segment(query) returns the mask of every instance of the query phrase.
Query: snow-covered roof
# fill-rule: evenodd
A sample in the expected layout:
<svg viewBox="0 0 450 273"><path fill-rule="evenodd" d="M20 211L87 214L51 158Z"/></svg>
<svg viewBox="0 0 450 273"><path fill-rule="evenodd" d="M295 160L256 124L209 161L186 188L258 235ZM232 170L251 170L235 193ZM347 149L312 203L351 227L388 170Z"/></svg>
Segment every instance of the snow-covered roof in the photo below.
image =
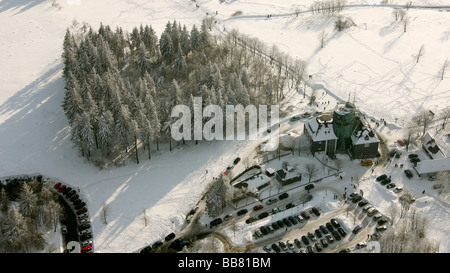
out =
<svg viewBox="0 0 450 273"><path fill-rule="evenodd" d="M426 133L423 137L423 146L426 151L432 158L437 159L442 158L446 158L445 154L444 154L436 143L434 138L428 133Z"/></svg>
<svg viewBox="0 0 450 273"><path fill-rule="evenodd" d="M425 160L417 163L417 165L415 168L419 175L423 174L440 172L441 171L450 171L450 158L441 158L439 159Z"/></svg>
<svg viewBox="0 0 450 273"><path fill-rule="evenodd" d="M305 127L312 139L316 142L316 141L320 141L338 139L336 135L334 134L333 127L332 123L322 122L319 121L317 117L312 117L314 118L311 118L305 122Z"/></svg>
<svg viewBox="0 0 450 273"><path fill-rule="evenodd" d="M351 137L353 145L357 145L369 143L379 143L379 141L375 136L373 132L371 134L370 131L368 129L364 128L364 129L357 131L354 132Z"/></svg>

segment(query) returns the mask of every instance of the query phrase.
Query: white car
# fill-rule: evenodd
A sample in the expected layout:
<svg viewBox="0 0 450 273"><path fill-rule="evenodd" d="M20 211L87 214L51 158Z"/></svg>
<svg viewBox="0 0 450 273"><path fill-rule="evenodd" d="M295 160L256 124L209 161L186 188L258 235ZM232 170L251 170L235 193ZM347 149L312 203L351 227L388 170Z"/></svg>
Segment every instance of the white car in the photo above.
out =
<svg viewBox="0 0 450 273"><path fill-rule="evenodd" d="M272 204L278 201L278 199L276 198L272 198L266 201L267 206L268 205Z"/></svg>
<svg viewBox="0 0 450 273"><path fill-rule="evenodd" d="M365 242L361 242L356 244L356 248L359 249L367 247L367 243Z"/></svg>

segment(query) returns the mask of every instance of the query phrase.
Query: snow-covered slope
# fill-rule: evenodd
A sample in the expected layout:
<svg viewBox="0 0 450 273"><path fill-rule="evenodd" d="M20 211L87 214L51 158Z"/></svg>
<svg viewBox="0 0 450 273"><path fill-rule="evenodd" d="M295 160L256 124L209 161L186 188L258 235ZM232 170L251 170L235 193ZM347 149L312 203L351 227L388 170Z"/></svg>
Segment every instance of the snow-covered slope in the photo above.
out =
<svg viewBox="0 0 450 273"><path fill-rule="evenodd" d="M196 8L194 2L171 0L162 1L150 0L58 0L54 1L46 0L0 0L0 76L0 177L11 175L41 173L80 188L87 201L93 225L96 252L130 252L135 251L177 229L180 225L185 214L197 202L210 179L221 171L238 155L245 154L246 142L217 142L188 147L189 152L176 150L169 154L166 146L150 160L144 160L138 165L134 164L102 171L85 161L72 146L65 117L61 107L64 83L61 74L62 41L67 28L80 27L84 21L96 28L101 23L129 30L140 24L150 24L160 34L167 22L176 20L187 26L198 25L207 14L217 14L217 32L234 28L259 38L271 45L275 45L292 56L308 61L308 70L316 86L343 99L355 98L357 106L371 117L384 118L394 126L386 127L383 132L392 142L401 135L400 126L421 108L437 112L450 103L450 69L442 82L438 73L445 59L449 57L450 11L411 9L407 12L411 22L405 34L400 23L394 20L391 7L354 7L344 10L343 15L352 17L357 26L342 33L334 31L334 19L305 12L294 15L296 10L305 11L312 1L268 1L240 1L196 0L200 7ZM432 224L437 230L436 237L448 237L448 206L431 195L419 208L432 219ZM325 46L322 50L317 36L323 28L329 33ZM379 196L368 188L367 192L382 204L387 204L391 197ZM444 0L427 1L423 0L413 4L450 5ZM109 207L106 226L100 216L103 203ZM417 65L415 55L423 44L425 52ZM441 251L450 252L450 241L442 240ZM348 4L376 4L380 1L347 1ZM242 16L231 16L237 11L242 11ZM144 226L144 210L149 222ZM269 20L267 14L273 14Z"/></svg>

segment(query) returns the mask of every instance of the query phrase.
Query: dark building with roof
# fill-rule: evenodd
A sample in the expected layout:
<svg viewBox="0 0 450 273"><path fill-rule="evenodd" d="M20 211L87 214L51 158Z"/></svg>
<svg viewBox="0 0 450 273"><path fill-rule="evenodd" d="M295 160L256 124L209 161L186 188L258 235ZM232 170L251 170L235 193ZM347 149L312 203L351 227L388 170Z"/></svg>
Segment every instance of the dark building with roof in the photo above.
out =
<svg viewBox="0 0 450 273"><path fill-rule="evenodd" d="M372 130L359 115L354 104L349 102L337 105L333 112L329 112L307 120L304 125L304 132L310 141L310 149L313 154L320 152L332 157L337 153L347 153L353 158L362 159L375 157L379 156L378 150L379 142Z"/></svg>

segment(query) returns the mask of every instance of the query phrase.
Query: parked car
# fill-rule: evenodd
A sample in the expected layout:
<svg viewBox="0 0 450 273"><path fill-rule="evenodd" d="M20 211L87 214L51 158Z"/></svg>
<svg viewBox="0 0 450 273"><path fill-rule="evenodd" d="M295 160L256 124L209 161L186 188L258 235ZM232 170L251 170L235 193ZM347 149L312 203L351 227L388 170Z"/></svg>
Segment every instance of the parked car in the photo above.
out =
<svg viewBox="0 0 450 273"><path fill-rule="evenodd" d="M260 228L261 233L265 235L268 235L269 234L269 230L266 228L268 227L262 226Z"/></svg>
<svg viewBox="0 0 450 273"><path fill-rule="evenodd" d="M272 198L266 201L266 205L270 205L277 202L279 200L275 198Z"/></svg>
<svg viewBox="0 0 450 273"><path fill-rule="evenodd" d="M329 231L328 230L324 225L322 225L319 227L322 232L322 233L327 234L328 234Z"/></svg>
<svg viewBox="0 0 450 273"><path fill-rule="evenodd" d="M332 233L332 234L337 241L340 241L341 240L341 236L339 234L336 230L334 230L330 232Z"/></svg>
<svg viewBox="0 0 450 273"><path fill-rule="evenodd" d="M340 227L340 223L334 218L333 217L330 221L332 225L336 228L339 228Z"/></svg>
<svg viewBox="0 0 450 273"><path fill-rule="evenodd" d="M292 122L294 122L299 120L302 118L299 116L293 116L295 117L291 117L290 120Z"/></svg>
<svg viewBox="0 0 450 273"><path fill-rule="evenodd" d="M297 238L294 239L294 244L298 247L296 248L301 248L301 243L299 239Z"/></svg>
<svg viewBox="0 0 450 273"><path fill-rule="evenodd" d="M389 178L386 178L380 182L382 186L383 185L386 185L390 183L391 181L392 180L388 177Z"/></svg>
<svg viewBox="0 0 450 273"><path fill-rule="evenodd" d="M290 221L286 218L284 218L282 219L284 224L289 227L293 226L292 225Z"/></svg>
<svg viewBox="0 0 450 273"><path fill-rule="evenodd" d="M238 164L240 162L241 158L239 157L237 157L233 162L234 165Z"/></svg>
<svg viewBox="0 0 450 273"><path fill-rule="evenodd" d="M59 182L54 185L54 189L59 189L59 188L62 184L63 183Z"/></svg>
<svg viewBox="0 0 450 273"><path fill-rule="evenodd" d="M315 235L319 238L322 238L322 234L320 230L321 229L317 229L314 231Z"/></svg>
<svg viewBox="0 0 450 273"><path fill-rule="evenodd" d="M305 219L308 220L310 219L310 214L306 211L302 211L300 215Z"/></svg>
<svg viewBox="0 0 450 273"><path fill-rule="evenodd" d="M373 208L372 208L368 210L367 213L368 216L371 217L377 213L379 211L377 209Z"/></svg>
<svg viewBox="0 0 450 273"><path fill-rule="evenodd" d="M257 205L252 208L254 209L252 210L257 211L263 208L263 205Z"/></svg>
<svg viewBox="0 0 450 273"><path fill-rule="evenodd" d="M396 193L402 192L403 190L403 188L401 187L396 187L393 191Z"/></svg>
<svg viewBox="0 0 450 273"><path fill-rule="evenodd" d="M341 227L339 227L338 230L339 234L343 237L345 237L347 234L343 228Z"/></svg>
<svg viewBox="0 0 450 273"><path fill-rule="evenodd" d="M362 207L368 204L368 202L365 198L364 200L360 201L358 204L359 207Z"/></svg>
<svg viewBox="0 0 450 273"><path fill-rule="evenodd" d="M293 243L289 240L287 240L286 244L289 250L294 250L295 247Z"/></svg>
<svg viewBox="0 0 450 273"><path fill-rule="evenodd" d="M87 247L83 247L81 250L81 253L92 253L93 249L92 251L92 246L85 246Z"/></svg>
<svg viewBox="0 0 450 273"><path fill-rule="evenodd" d="M224 217L224 221L228 221L232 219L233 218L233 214L228 214Z"/></svg>
<svg viewBox="0 0 450 273"><path fill-rule="evenodd" d="M314 207L310 210L318 217L321 215L319 209L315 207Z"/></svg>
<svg viewBox="0 0 450 273"><path fill-rule="evenodd" d="M82 208L77 211L76 212L77 215L83 214L83 213L87 212L87 208L85 207Z"/></svg>
<svg viewBox="0 0 450 273"><path fill-rule="evenodd" d="M377 177L376 180L377 181L381 181L386 178L387 178L387 175L385 174L382 175Z"/></svg>
<svg viewBox="0 0 450 273"><path fill-rule="evenodd" d="M315 242L315 248L317 252L321 252L322 250L322 249L321 245L317 242L316 244Z"/></svg>
<svg viewBox="0 0 450 273"><path fill-rule="evenodd" d="M412 157L414 158L410 158L410 162L415 163L416 163L421 161L419 157Z"/></svg>
<svg viewBox="0 0 450 273"><path fill-rule="evenodd" d="M296 225L298 223L296 219L292 216L289 216L288 218L293 225Z"/></svg>
<svg viewBox="0 0 450 273"><path fill-rule="evenodd" d="M214 219L214 220L210 222L210 228L211 228L217 225L219 225L224 221L220 218L218 218Z"/></svg>
<svg viewBox="0 0 450 273"><path fill-rule="evenodd" d="M316 237L313 233L309 232L307 234L308 238L309 238L314 242L318 239Z"/></svg>
<svg viewBox="0 0 450 273"><path fill-rule="evenodd" d="M80 225L78 228L79 231L85 230L90 228L91 227L90 224L87 223L87 224Z"/></svg>
<svg viewBox="0 0 450 273"><path fill-rule="evenodd" d="M62 192L63 195L68 195L66 194L72 190L72 188L70 187L66 187Z"/></svg>
<svg viewBox="0 0 450 273"><path fill-rule="evenodd" d="M285 243L281 241L279 242L279 246L280 246L282 250L286 252L288 249Z"/></svg>
<svg viewBox="0 0 450 273"><path fill-rule="evenodd" d="M156 242L152 244L152 249L155 249L161 246L162 244L163 246L163 242L161 241L156 241Z"/></svg>
<svg viewBox="0 0 450 273"><path fill-rule="evenodd" d="M378 223L376 224L381 225L385 225L383 224L387 223L388 219L384 218L382 218L376 222Z"/></svg>
<svg viewBox="0 0 450 273"><path fill-rule="evenodd" d="M79 237L81 241L83 241L88 240L93 238L92 235L92 233L88 232L90 233L87 233L83 234Z"/></svg>
<svg viewBox="0 0 450 273"><path fill-rule="evenodd" d="M66 197L69 198L76 194L76 191L74 190L72 190L66 194Z"/></svg>
<svg viewBox="0 0 450 273"><path fill-rule="evenodd" d="M325 234L327 235L325 236L330 244L334 242L334 241L333 237L329 234Z"/></svg>
<svg viewBox="0 0 450 273"><path fill-rule="evenodd" d="M165 238L166 243L167 242L171 240L176 237L175 233L171 232L173 233L168 234Z"/></svg>
<svg viewBox="0 0 450 273"><path fill-rule="evenodd" d="M263 249L265 252L270 253L272 248L270 246L266 245L265 246L264 244Z"/></svg>
<svg viewBox="0 0 450 273"><path fill-rule="evenodd" d="M57 191L60 193L66 188L66 185L61 185L58 189Z"/></svg>
<svg viewBox="0 0 450 273"><path fill-rule="evenodd" d="M278 222L274 222L271 224L274 229L274 230L278 230L280 228L278 224L276 223Z"/></svg>
<svg viewBox="0 0 450 273"><path fill-rule="evenodd" d="M363 228L359 225L357 225L352 231L353 234L356 234Z"/></svg>
<svg viewBox="0 0 450 273"><path fill-rule="evenodd" d="M385 186L387 187L385 188L390 189L395 187L397 186L393 183L391 183Z"/></svg>
<svg viewBox="0 0 450 273"><path fill-rule="evenodd" d="M326 248L328 247L328 243L326 239L324 238L323 237L320 241L323 247Z"/></svg>
<svg viewBox="0 0 450 273"><path fill-rule="evenodd" d="M402 139L398 139L397 142L400 146L405 146L405 143Z"/></svg>
<svg viewBox="0 0 450 273"><path fill-rule="evenodd" d="M237 213L238 216L241 216L247 213L249 211L246 209L241 209L243 210L239 210Z"/></svg>
<svg viewBox="0 0 450 273"><path fill-rule="evenodd" d="M333 225L329 222L328 221L325 225L328 230L330 231L334 230L334 229Z"/></svg>
<svg viewBox="0 0 450 273"><path fill-rule="evenodd" d="M359 249L367 247L367 243L365 242L361 242L356 244L356 248Z"/></svg>
<svg viewBox="0 0 450 273"><path fill-rule="evenodd" d="M375 221L379 220L382 216L380 213L376 213L373 217L373 218Z"/></svg>
<svg viewBox="0 0 450 273"><path fill-rule="evenodd" d="M362 196L358 195L354 197L353 196L352 201L353 203L357 203L362 200Z"/></svg>
<svg viewBox="0 0 450 273"><path fill-rule="evenodd" d="M77 210L80 209L86 205L86 203L85 202L81 202L77 204L77 206L76 204L74 208Z"/></svg>
<svg viewBox="0 0 450 273"><path fill-rule="evenodd" d="M262 219L268 217L269 215L269 213L268 212L264 212L258 215L258 219Z"/></svg>
<svg viewBox="0 0 450 273"><path fill-rule="evenodd" d="M385 231L387 229L385 225L380 225L382 226L377 226L376 229L377 232L381 231Z"/></svg>
<svg viewBox="0 0 450 273"><path fill-rule="evenodd" d="M271 245L272 249L277 253L280 253L281 251L280 247L278 245L274 243L274 244Z"/></svg>
<svg viewBox="0 0 450 273"><path fill-rule="evenodd" d="M304 235L301 237L301 239L305 245L309 245L309 243L310 243L308 238Z"/></svg>
<svg viewBox="0 0 450 273"><path fill-rule="evenodd" d="M409 179L411 179L413 176L413 174L411 170L407 169L405 170L404 171L404 172Z"/></svg>
<svg viewBox="0 0 450 273"><path fill-rule="evenodd" d="M412 153L408 155L408 158L411 158L418 157L418 155L414 153Z"/></svg>
<svg viewBox="0 0 450 273"><path fill-rule="evenodd" d="M278 197L280 201L281 200L282 200L288 197L290 195L286 192L282 194Z"/></svg>
<svg viewBox="0 0 450 273"><path fill-rule="evenodd" d="M79 199L79 196L80 195L76 194L72 196L69 200L72 202L77 199Z"/></svg>
<svg viewBox="0 0 450 273"><path fill-rule="evenodd" d="M139 251L141 252L139 253L150 253L152 249L152 247L151 246L147 246L145 247Z"/></svg>
<svg viewBox="0 0 450 273"><path fill-rule="evenodd" d="M295 206L293 203L289 203L284 207L287 209L289 209Z"/></svg>
<svg viewBox="0 0 450 273"><path fill-rule="evenodd" d="M280 228L284 228L285 225L283 220L279 220L278 219L277 224Z"/></svg>

